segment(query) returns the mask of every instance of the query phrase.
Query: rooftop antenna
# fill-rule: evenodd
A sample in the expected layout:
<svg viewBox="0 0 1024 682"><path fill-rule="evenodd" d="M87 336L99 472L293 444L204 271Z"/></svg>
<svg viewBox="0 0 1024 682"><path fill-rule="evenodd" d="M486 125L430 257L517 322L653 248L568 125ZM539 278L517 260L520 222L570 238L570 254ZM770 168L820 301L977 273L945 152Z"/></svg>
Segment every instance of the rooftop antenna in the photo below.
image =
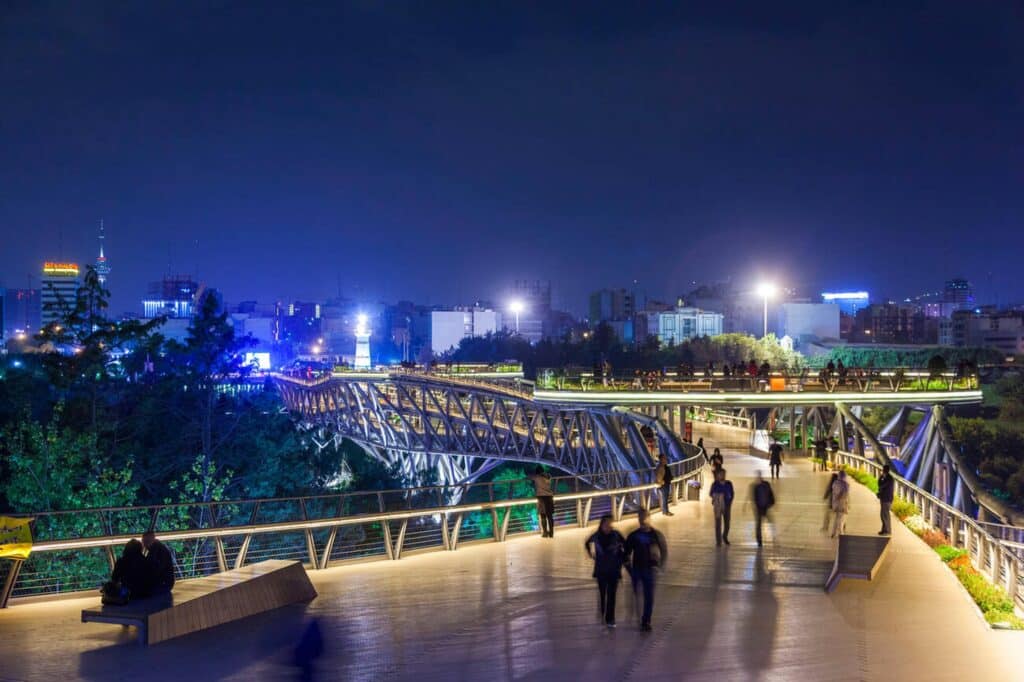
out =
<svg viewBox="0 0 1024 682"><path fill-rule="evenodd" d="M104 249L105 232L104 231L104 220L100 218L99 229L99 254L97 258L95 267L98 279L101 286L105 286L110 271L110 267L105 256Z"/></svg>

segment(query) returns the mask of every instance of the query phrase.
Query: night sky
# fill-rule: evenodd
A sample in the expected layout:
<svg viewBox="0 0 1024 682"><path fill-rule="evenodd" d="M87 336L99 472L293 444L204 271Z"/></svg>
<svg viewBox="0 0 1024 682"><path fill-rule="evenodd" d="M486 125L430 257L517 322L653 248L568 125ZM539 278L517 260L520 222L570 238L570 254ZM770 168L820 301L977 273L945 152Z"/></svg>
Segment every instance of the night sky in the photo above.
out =
<svg viewBox="0 0 1024 682"><path fill-rule="evenodd" d="M587 291L639 281L650 294L668 296L687 291L691 281L772 279L811 290L852 286L895 298L935 289L951 276L970 277L984 299L1024 300L1020 268L1024 245L1024 8L1013 2L856 3L714 5L708 11L649 3L441 3L355 2L339 8L292 3L78 2L5 2L0 10L0 282L17 287L47 258L92 259L98 219L106 219L115 310L137 310L146 283L170 271L192 274L224 291L228 301L325 298L341 292L354 298L459 303L493 295L518 277L551 279L558 305L583 313Z"/></svg>

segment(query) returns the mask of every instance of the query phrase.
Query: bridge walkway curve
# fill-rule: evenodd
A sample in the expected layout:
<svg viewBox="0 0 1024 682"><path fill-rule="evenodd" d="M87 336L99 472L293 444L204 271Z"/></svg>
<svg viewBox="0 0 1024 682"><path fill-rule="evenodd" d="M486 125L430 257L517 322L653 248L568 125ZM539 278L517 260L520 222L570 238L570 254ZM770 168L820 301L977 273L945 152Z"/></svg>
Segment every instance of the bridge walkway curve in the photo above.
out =
<svg viewBox="0 0 1024 682"><path fill-rule="evenodd" d="M753 474L765 461L729 450L725 464L737 488L731 548L715 549L709 503L679 503L674 518L655 517L655 525L666 534L670 549L669 562L659 584L653 634L639 633L631 617L632 596L621 592L618 629L610 632L597 623L595 589L580 546L588 530L559 529L553 541L533 537L466 546L455 552L436 552L397 561L350 565L310 573L320 596L306 607L291 607L143 650L131 644L131 635L77 622L84 599L19 605L0 613L0 679L129 679L145 668L147 679L289 679L295 674L289 663L304 620L318 618L326 648L317 665L324 679L365 680L768 680L1019 679L1024 665L1024 636L989 630L951 574L925 545L897 523L890 553L874 582L846 581L831 596L822 592L833 554L832 540L820 532L826 474L812 472L805 460L787 462L775 486L778 502L763 550L754 544L752 515L746 505ZM849 532L876 533L877 507L873 495L855 484ZM628 517L619 528L629 531L636 521Z"/></svg>

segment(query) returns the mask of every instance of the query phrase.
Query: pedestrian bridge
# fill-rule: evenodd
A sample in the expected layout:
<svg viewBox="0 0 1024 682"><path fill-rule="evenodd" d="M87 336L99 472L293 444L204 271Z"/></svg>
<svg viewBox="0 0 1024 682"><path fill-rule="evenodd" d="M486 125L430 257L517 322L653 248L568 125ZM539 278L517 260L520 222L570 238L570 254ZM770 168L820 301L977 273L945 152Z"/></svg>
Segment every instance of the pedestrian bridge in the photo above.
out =
<svg viewBox="0 0 1024 682"><path fill-rule="evenodd" d="M844 582L831 596L822 591L834 554L834 543L820 531L826 473L813 473L806 460L787 460L774 487L778 501L763 550L756 547L746 495L754 473L764 463L741 450L726 450L726 467L737 488L731 547L715 549L710 506L706 501L678 503L674 518L655 517L655 525L667 535L670 555L658 586L652 633L638 632L630 615L634 603L626 588L619 607L619 629L608 631L596 617L596 591L581 544L593 527L579 528L565 515L553 541L531 534L464 543L457 551L415 552L399 561L348 562L310 573L319 596L307 606L293 606L143 649L132 643L132 633L77 622L82 608L96 601L96 597L18 604L0 613L0 656L5 680L118 679L145 670L147 679L284 679L295 676L291 655L305 624L316 618L324 637L324 653L315 663L322 679L367 680L781 680L1018 679L1024 666L1024 637L1019 633L990 631L951 573L918 538L896 523L892 549L874 582ZM877 532L877 503L867 490L854 485L849 533ZM627 533L636 523L627 515L618 526ZM700 432L710 439L719 435L713 430Z"/></svg>

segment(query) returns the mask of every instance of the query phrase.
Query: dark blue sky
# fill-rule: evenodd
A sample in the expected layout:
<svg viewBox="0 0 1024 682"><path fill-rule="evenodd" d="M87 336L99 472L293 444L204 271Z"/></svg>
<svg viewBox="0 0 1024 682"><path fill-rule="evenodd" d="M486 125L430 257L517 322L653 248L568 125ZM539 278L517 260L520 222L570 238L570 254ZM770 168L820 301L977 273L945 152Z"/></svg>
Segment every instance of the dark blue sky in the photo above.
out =
<svg viewBox="0 0 1024 682"><path fill-rule="evenodd" d="M950 2L777 5L712 3L714 9L687 9L651 3L436 3L360 2L334 7L290 3L76 3L6 2L0 10L0 281L18 287L45 257L91 258L96 222L106 219L116 309L136 309L145 284L169 270L191 273L224 290L229 300L325 297L341 290L354 296L456 303L490 295L519 276L552 279L556 303L581 312L588 290L640 280L652 295L687 291L689 281L770 276L789 285L865 287L891 297L932 289L958 273L975 280L983 298L1000 289L1001 302L1024 297L1019 269L1024 248L1024 9L1012 2Z"/></svg>

